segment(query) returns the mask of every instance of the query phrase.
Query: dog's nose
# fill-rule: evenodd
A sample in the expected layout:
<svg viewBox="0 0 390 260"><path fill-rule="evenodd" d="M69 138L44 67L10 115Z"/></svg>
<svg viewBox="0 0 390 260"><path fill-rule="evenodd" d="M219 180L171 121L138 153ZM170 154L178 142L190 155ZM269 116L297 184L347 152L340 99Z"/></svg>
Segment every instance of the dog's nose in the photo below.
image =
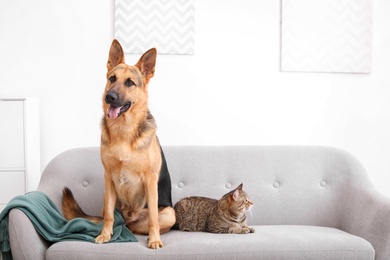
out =
<svg viewBox="0 0 390 260"><path fill-rule="evenodd" d="M105 101L107 104L111 104L115 102L118 98L118 96L116 92L109 92L106 94Z"/></svg>

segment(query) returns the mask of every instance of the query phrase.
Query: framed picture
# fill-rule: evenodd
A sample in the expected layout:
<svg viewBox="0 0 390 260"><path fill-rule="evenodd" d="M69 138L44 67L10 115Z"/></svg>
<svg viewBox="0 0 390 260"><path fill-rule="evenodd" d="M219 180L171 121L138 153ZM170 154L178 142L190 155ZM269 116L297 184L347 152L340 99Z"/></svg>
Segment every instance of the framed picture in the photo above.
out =
<svg viewBox="0 0 390 260"><path fill-rule="evenodd" d="M194 0L160 0L156 1L150 0L115 0L115 38L119 40L124 49L125 53L143 53L147 50L153 47L157 48L159 54L194 54L194 31L195 13Z"/></svg>
<svg viewBox="0 0 390 260"><path fill-rule="evenodd" d="M368 0L281 0L281 71L306 72L327 72L350 73L371 73L372 48L372 26L373 0Z"/></svg>

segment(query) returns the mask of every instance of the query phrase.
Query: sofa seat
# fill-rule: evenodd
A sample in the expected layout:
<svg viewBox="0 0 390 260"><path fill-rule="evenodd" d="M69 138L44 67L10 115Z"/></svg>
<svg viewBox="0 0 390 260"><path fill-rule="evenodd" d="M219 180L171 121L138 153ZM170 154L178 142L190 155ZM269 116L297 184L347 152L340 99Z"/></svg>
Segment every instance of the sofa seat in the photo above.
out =
<svg viewBox="0 0 390 260"><path fill-rule="evenodd" d="M374 259L375 252L372 246L368 241L340 230L333 228L313 226L283 225L269 225L261 226L252 226L256 229L255 233L243 235L239 234L217 234L197 232L187 232L183 237L183 231L174 230L162 236L164 247L158 250L151 250L146 247L147 241L147 236L137 235L139 242L129 243L114 243L101 245L85 242L81 246L80 242L66 242L56 243L49 247L46 253L46 259L50 260L73 259L149 259L153 256L157 259L281 259L346 259L357 260Z"/></svg>

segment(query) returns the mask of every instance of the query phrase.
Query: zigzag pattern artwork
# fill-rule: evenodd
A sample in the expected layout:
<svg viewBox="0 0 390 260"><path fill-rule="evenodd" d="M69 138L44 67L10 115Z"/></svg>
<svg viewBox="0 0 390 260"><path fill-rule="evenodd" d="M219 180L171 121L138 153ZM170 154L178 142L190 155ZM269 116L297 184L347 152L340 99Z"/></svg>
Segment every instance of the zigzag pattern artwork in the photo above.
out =
<svg viewBox="0 0 390 260"><path fill-rule="evenodd" d="M372 48L372 14L373 4L371 0L282 0L281 21L281 71L319 72L362 73L371 73Z"/></svg>
<svg viewBox="0 0 390 260"><path fill-rule="evenodd" d="M153 47L157 48L158 54L194 54L194 33L195 13L194 0L115 0L115 37L121 44L126 53L143 53L147 50Z"/></svg>

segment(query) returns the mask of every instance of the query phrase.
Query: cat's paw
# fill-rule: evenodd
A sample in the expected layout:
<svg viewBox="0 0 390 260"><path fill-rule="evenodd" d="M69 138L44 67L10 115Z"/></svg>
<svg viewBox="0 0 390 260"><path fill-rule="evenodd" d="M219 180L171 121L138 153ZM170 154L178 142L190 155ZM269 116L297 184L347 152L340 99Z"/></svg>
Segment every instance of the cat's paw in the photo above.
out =
<svg viewBox="0 0 390 260"><path fill-rule="evenodd" d="M241 233L244 234L253 233L256 231L252 228L248 227L244 227L243 229L242 227Z"/></svg>

